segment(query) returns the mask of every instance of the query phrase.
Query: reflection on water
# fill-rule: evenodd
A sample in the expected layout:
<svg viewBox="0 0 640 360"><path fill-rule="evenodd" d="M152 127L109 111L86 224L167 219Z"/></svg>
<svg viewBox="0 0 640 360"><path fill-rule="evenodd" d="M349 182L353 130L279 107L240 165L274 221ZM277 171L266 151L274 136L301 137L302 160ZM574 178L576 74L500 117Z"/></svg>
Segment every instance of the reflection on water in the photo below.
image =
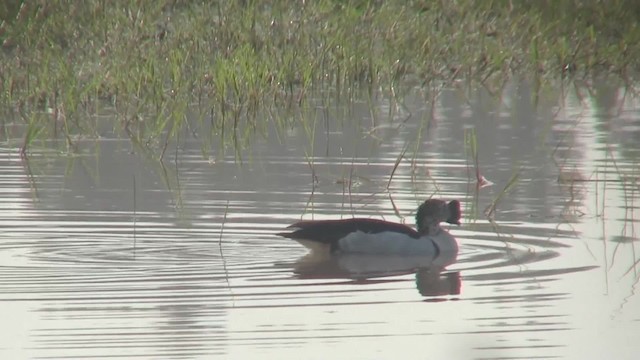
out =
<svg viewBox="0 0 640 360"><path fill-rule="evenodd" d="M310 141L303 129L294 128L281 140L256 141L249 160L239 166L232 155L215 154L215 162L202 157L198 141L186 139L177 150L177 160L163 165L141 159L127 141L103 140L97 153L93 143L81 143L78 156L66 157L43 148L24 162L8 144L0 152L0 359L138 358L275 358L326 358L327 348L342 358L436 358L459 359L603 358L632 359L639 349L633 336L639 329L637 223L640 170L640 104L621 89L598 85L586 93L547 93L536 107L527 84L509 86L500 102L483 92L444 91L432 108L417 91L404 96L402 106L382 96L369 107L365 102L308 113L317 135ZM431 195L463 201L465 224L449 229L462 246L457 258L342 256L311 258L299 244L274 235L299 218L372 217L411 223L415 206ZM495 185L476 190L474 169L463 139L475 128L481 173Z"/></svg>
<svg viewBox="0 0 640 360"><path fill-rule="evenodd" d="M415 275L417 291L424 296L434 296L459 295L461 282L459 272L445 272L445 268L456 261L456 253L446 253L438 256L391 256L339 254L331 256L320 256L313 254L306 255L294 263L293 272L299 279L352 279L354 284L368 284L372 282L397 281L399 280L381 280L381 278L396 277L400 280L405 278L401 275Z"/></svg>
<svg viewBox="0 0 640 360"><path fill-rule="evenodd" d="M295 263L294 272L302 278L341 278L364 279L375 277L381 277L413 273L420 269L432 269L437 272L442 271L446 266L455 262L455 257L453 253L446 253L436 257L432 256L402 256L362 255L340 254L329 256L318 256L310 254L302 258Z"/></svg>

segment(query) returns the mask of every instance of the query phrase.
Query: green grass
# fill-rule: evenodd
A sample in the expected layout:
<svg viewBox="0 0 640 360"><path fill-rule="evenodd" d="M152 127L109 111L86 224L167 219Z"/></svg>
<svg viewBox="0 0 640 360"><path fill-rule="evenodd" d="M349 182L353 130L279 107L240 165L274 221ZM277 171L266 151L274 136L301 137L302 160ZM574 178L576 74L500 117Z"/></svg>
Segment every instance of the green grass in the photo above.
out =
<svg viewBox="0 0 640 360"><path fill-rule="evenodd" d="M25 140L21 147L26 153L34 140L62 136L71 152L76 136L97 136L100 132L99 115L110 114L109 128L143 146L151 147L161 159L168 145L187 127L207 145L220 140L240 150L254 135L265 135L269 117L279 127L295 126L301 119L264 116L276 109L288 109L303 106L310 100L331 96L347 101L362 89L380 89L396 95L399 88L416 85L437 88L462 80L469 84L498 89L515 76L533 78L541 82L572 78L589 78L603 73L633 84L640 65L640 4L630 0L592 1L346 1L330 0L308 1L179 1L87 0L11 1L0 4L0 42L0 113L6 136ZM5 128L12 123L25 124L19 135Z"/></svg>

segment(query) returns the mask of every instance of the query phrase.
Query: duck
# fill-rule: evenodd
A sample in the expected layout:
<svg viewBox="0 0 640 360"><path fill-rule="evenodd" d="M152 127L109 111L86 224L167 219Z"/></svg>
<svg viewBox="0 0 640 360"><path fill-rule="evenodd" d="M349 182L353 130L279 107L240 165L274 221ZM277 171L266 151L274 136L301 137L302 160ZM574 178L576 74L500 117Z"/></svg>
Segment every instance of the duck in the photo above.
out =
<svg viewBox="0 0 640 360"><path fill-rule="evenodd" d="M459 200L444 201L446 200L430 198L423 202L416 211L416 230L403 224L378 219L366 218L354 218L334 220L305 220L297 222L287 227L288 231L277 233L282 237L295 240L316 254L353 254L376 255L423 255L436 257L443 253L457 253L458 249L457 240L446 230L439 225L443 222L459 225L461 216L460 204Z"/></svg>

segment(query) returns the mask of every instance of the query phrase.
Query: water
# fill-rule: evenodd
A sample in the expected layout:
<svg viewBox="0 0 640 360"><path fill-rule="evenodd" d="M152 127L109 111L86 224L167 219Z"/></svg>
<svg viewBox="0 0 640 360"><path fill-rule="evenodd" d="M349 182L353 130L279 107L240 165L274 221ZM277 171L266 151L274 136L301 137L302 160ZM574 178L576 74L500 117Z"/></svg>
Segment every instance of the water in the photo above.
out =
<svg viewBox="0 0 640 360"><path fill-rule="evenodd" d="M282 138L257 139L240 166L233 155L214 152L209 159L203 157L197 140L185 139L175 154L171 149L164 166L140 157L128 141L108 140L81 143L81 154L70 157L45 148L35 150L26 163L8 141L0 152L0 359L134 358L147 359L271 358L275 359L378 358L517 359L633 359L640 349L635 337L640 329L640 305L636 290L639 277L637 243L640 141L640 103L622 90L601 83L580 94L547 94L536 107L527 84L509 87L500 101L479 90L470 94L457 88L443 92L433 108L417 92L406 95L401 105L381 96L370 106L365 103L318 109L312 141L302 129L292 129ZM432 196L462 200L465 223L450 229L462 246L456 259L349 257L310 259L302 246L273 235L300 218L374 217L413 224L413 210L423 199ZM480 172L495 185L476 190L474 168L463 139L474 130L477 137ZM488 219L487 208L497 199L495 211ZM503 194L505 188L517 173L516 184ZM406 149L406 156L394 171L395 162Z"/></svg>

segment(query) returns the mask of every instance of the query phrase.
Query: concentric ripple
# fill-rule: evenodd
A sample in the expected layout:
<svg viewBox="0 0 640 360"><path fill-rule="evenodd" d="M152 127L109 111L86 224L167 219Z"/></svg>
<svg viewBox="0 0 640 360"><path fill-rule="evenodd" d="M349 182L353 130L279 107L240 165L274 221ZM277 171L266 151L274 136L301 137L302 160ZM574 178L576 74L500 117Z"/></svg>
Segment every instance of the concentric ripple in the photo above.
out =
<svg viewBox="0 0 640 360"><path fill-rule="evenodd" d="M209 191L209 182L193 170L180 195L185 206L173 211L175 194L143 185L135 191L143 194L134 207L132 199L126 197L111 211L113 190L107 186L90 189L91 196L76 197L73 192L59 190L62 178L50 177L38 191L43 200L23 201L28 185L4 171L2 207L3 240L0 244L0 299L5 319L29 319L21 330L3 338L2 352L13 358L193 358L250 356L241 349L248 348L276 357L330 344L345 351L344 336L363 346L380 340L400 344L424 337L459 338L476 337L494 333L560 331L568 327L561 313L503 313L496 324L486 323L488 318L466 315L474 326L464 330L447 320L447 313L423 310L424 303L457 303L470 301L478 306L530 302L560 302L568 297L543 285L557 280L566 273L590 269L564 267L555 261L567 248L568 234L520 224L503 224L500 235L488 224L478 223L450 229L460 239L461 251L457 258L395 258L337 257L321 260L309 258L298 244L276 237L275 233L299 217L301 206L307 206L318 218L336 212L335 203L346 198L339 194L299 202L310 195L283 192L276 198L259 199L254 191L223 192ZM364 196L355 194L337 210L376 216L390 200L386 194ZM560 343L545 336L535 343L543 349L552 349ZM415 203L413 196L401 195L392 201L404 207ZM197 201L189 202L190 193L209 193L213 198L194 197ZM532 289L517 287L534 280L540 287ZM435 330L431 323L451 324ZM237 168L236 177L244 176L245 169ZM376 186L376 176L371 176L370 186ZM144 194L154 194L150 205ZM160 202L162 211L151 211ZM503 326L505 322L516 322L509 327ZM502 287L504 294L494 292Z"/></svg>

